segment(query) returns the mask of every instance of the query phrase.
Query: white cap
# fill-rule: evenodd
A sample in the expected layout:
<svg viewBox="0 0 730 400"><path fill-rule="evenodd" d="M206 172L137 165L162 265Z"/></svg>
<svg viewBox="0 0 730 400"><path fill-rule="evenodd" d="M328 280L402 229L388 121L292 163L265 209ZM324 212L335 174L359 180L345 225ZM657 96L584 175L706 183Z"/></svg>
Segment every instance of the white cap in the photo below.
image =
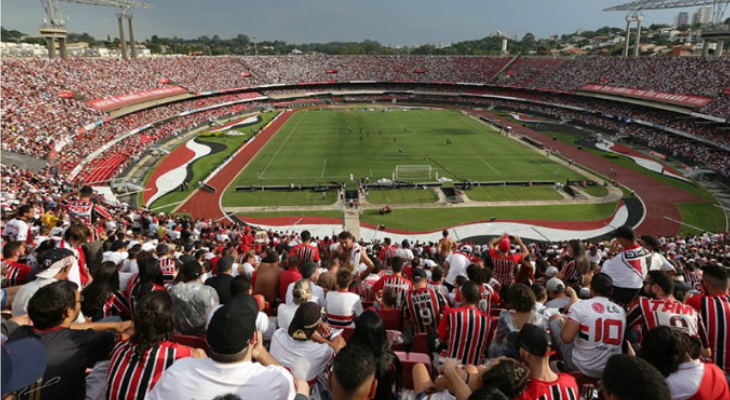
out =
<svg viewBox="0 0 730 400"><path fill-rule="evenodd" d="M557 292L565 289L565 285L563 281L556 277L552 277L554 278L549 279L546 284L546 289L550 292Z"/></svg>
<svg viewBox="0 0 730 400"><path fill-rule="evenodd" d="M156 249L156 244L153 242L144 242L146 243L142 244L141 249L143 251L148 252Z"/></svg>
<svg viewBox="0 0 730 400"><path fill-rule="evenodd" d="M554 277L558 272L558 270L556 267L552 266L551 266L547 268L545 274L550 278Z"/></svg>
<svg viewBox="0 0 730 400"><path fill-rule="evenodd" d="M424 261L425 266L429 268L432 268L438 265L437 264L435 261L428 259Z"/></svg>
<svg viewBox="0 0 730 400"><path fill-rule="evenodd" d="M460 251L467 253L471 253L472 251L472 247L469 245L463 245L460 249Z"/></svg>

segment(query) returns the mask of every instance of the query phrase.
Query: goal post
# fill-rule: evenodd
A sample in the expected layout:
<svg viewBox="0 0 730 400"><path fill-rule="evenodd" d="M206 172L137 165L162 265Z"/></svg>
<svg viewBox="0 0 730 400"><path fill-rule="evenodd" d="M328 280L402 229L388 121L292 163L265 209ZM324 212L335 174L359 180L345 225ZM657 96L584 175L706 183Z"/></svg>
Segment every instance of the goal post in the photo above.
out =
<svg viewBox="0 0 730 400"><path fill-rule="evenodd" d="M432 178L433 168L429 165L396 165L395 170L395 175L396 179L412 180L413 179L428 179Z"/></svg>

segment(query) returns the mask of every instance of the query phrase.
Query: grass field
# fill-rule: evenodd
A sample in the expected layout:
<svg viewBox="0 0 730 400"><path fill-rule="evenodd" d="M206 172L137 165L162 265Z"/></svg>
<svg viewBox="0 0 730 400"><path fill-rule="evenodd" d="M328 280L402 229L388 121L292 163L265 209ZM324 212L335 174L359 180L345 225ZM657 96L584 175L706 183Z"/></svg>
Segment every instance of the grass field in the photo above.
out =
<svg viewBox="0 0 730 400"><path fill-rule="evenodd" d="M535 186L531 187L521 186L489 186L487 187L478 187L464 191L467 197L473 201L510 201L533 200L560 200L564 198L561 194L556 191L552 186Z"/></svg>
<svg viewBox="0 0 730 400"><path fill-rule="evenodd" d="M724 213L722 209L713 205L705 203L680 203L676 205L680 212L682 217L682 221L702 229L701 230L692 228L687 226L682 226L679 232L696 234L704 231L715 232L721 232L726 230Z"/></svg>
<svg viewBox="0 0 730 400"><path fill-rule="evenodd" d="M428 203L433 203L437 201L438 197L433 188L425 190L421 189L400 189L398 190L370 190L367 199L371 204L405 204Z"/></svg>
<svg viewBox="0 0 730 400"><path fill-rule="evenodd" d="M190 182L197 182L203 179L213 170L224 161L226 157L234 152L243 145L246 140L251 138L253 131L263 126L276 116L277 113L263 113L261 122L251 126L239 129L245 135L237 136L227 136L226 138L209 136L200 138L201 143L217 143L226 145L228 147L224 151L206 156L196 161L192 166L193 176ZM155 201L150 208L163 207L155 211L159 212L168 212L176 207L175 203L182 201L190 195L193 191L197 189L196 185L190 184L188 190L182 191L175 191L168 194ZM164 158L159 161L157 165L162 162ZM185 145L184 141L179 145ZM151 176L148 174L147 179Z"/></svg>
<svg viewBox="0 0 730 400"><path fill-rule="evenodd" d="M493 217L508 219L527 219L569 221L586 221L603 219L611 216L617 207L617 203L601 204L550 206L548 212L545 206L525 206L450 208L394 209L392 213L381 216L378 210L365 210L360 221L378 225L383 223L387 228L414 231L433 230L473 221L488 220Z"/></svg>
<svg viewBox="0 0 730 400"><path fill-rule="evenodd" d="M457 180L467 179L491 181L522 180L550 180L581 179L580 175L560 165L512 140L499 136L491 129L459 112L443 110L376 111L302 111L295 113L276 135L236 179L233 185L282 185L292 183L315 184L336 181L348 181L351 173L356 178L369 177L371 182L384 178L390 179L397 165L431 165L432 177L411 177L413 181L435 180L435 174ZM449 138L454 144L445 144Z"/></svg>

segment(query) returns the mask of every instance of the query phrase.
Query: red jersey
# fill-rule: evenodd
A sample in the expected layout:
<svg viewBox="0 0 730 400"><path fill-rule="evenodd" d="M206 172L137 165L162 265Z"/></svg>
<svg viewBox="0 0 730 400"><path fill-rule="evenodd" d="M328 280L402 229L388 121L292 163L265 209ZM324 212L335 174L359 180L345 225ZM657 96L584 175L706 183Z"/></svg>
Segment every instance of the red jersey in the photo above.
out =
<svg viewBox="0 0 730 400"><path fill-rule="evenodd" d="M6 262L7 270L5 277L8 287L12 286L16 286L23 285L27 280L27 276L32 270L32 268L26 264L10 261L11 262Z"/></svg>
<svg viewBox="0 0 730 400"><path fill-rule="evenodd" d="M372 274L367 277L361 281L360 288L360 296L363 301L371 302L375 301L375 292L373 291L373 287L381 278L377 275Z"/></svg>
<svg viewBox="0 0 730 400"><path fill-rule="evenodd" d="M432 289L427 287L413 290L406 295L406 310L415 329L415 333L425 333L438 327L442 315L448 310L448 306L445 302L443 298Z"/></svg>
<svg viewBox="0 0 730 400"><path fill-rule="evenodd" d="M560 373L557 380L549 382L539 381L541 380L531 379L522 395L516 398L516 400L577 400L580 398L577 383L574 377L569 374L564 373Z"/></svg>
<svg viewBox="0 0 730 400"><path fill-rule="evenodd" d="M460 307L451 310L442 317L437 329L440 340L448 342L448 349L445 357L458 359L463 365L480 365L488 345L489 340L488 336L490 332L492 321L490 317L482 313L477 309L473 307Z"/></svg>
<svg viewBox="0 0 730 400"><path fill-rule="evenodd" d="M299 264L300 268L305 262L309 261L313 261L319 264L320 258L319 251L317 247L310 244L305 244L303 243L296 246L290 251L289 256L297 256L300 260Z"/></svg>
<svg viewBox="0 0 730 400"><path fill-rule="evenodd" d="M397 256L397 247L393 246L389 246L382 249L380 251L378 255L378 258L381 262L384 268L388 267L389 260Z"/></svg>
<svg viewBox="0 0 730 400"><path fill-rule="evenodd" d="M500 254L494 249L490 249L490 254L489 252L493 267L493 274L495 279L498 280L501 286L510 286L514 284L516 267L523 261L523 256L520 254L510 254L505 256Z"/></svg>
<svg viewBox="0 0 730 400"><path fill-rule="evenodd" d="M281 273L279 277L279 297L282 302L286 301L285 300L289 285L302 279L302 275L301 274L296 267L292 267Z"/></svg>
<svg viewBox="0 0 730 400"><path fill-rule="evenodd" d="M627 325L628 329L641 324L641 332L643 336L651 330L660 326L665 326L680 329L692 337L698 337L702 343L703 347L709 347L708 337L704 327L701 323L699 313L689 305L680 302L676 300L662 299L650 299L646 297L640 297L632 303L627 314Z"/></svg>
<svg viewBox="0 0 730 400"><path fill-rule="evenodd" d="M396 300L396 305L400 308L407 292L411 291L413 287L411 281L402 276L394 275L390 275L382 278L373 285L372 289L375 294L382 290L389 289L395 289L397 297Z"/></svg>
<svg viewBox="0 0 730 400"><path fill-rule="evenodd" d="M107 380L106 400L143 400L148 392L150 392L164 371L176 361L183 358L193 356L192 351L189 347L166 341L149 348L139 357L135 351L136 345L127 340L117 344L112 353Z"/></svg>
<svg viewBox="0 0 730 400"><path fill-rule="evenodd" d="M403 320L401 311L397 309L390 309L386 310L382 309L376 311L383 321L386 330L392 330L401 331L403 324Z"/></svg>
<svg viewBox="0 0 730 400"><path fill-rule="evenodd" d="M687 303L696 309L700 311L701 321L704 325L707 333L714 363L726 372L726 374L730 373L730 333L730 295L722 294L709 296L698 295L691 298Z"/></svg>

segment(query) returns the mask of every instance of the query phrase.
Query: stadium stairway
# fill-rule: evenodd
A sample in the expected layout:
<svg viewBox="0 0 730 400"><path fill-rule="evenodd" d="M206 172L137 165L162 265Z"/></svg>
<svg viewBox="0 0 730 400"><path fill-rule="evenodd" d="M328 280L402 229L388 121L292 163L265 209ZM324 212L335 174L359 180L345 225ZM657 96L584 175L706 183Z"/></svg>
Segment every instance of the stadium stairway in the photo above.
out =
<svg viewBox="0 0 730 400"><path fill-rule="evenodd" d="M359 209L351 208L346 208L344 218L344 227L345 231L349 231L357 239L361 239L360 230L360 220Z"/></svg>

